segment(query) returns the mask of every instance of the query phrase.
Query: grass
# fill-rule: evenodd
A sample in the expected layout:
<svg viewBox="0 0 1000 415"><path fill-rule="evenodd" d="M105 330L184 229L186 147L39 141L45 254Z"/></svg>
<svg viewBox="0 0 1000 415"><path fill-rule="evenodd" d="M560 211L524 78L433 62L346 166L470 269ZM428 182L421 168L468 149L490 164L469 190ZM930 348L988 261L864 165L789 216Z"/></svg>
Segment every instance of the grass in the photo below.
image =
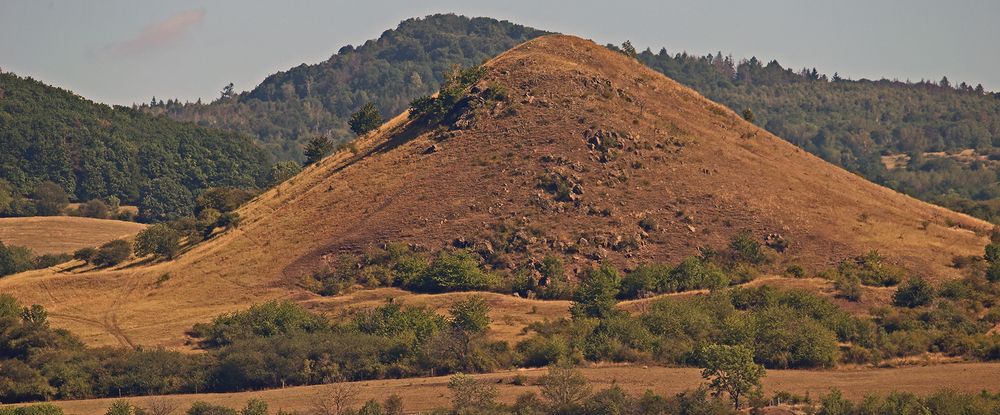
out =
<svg viewBox="0 0 1000 415"><path fill-rule="evenodd" d="M0 239L4 244L25 246L33 250L36 254L57 253L71 253L77 249L85 247L95 247L114 239L130 237L146 227L145 225L133 222L64 216L0 218Z"/></svg>

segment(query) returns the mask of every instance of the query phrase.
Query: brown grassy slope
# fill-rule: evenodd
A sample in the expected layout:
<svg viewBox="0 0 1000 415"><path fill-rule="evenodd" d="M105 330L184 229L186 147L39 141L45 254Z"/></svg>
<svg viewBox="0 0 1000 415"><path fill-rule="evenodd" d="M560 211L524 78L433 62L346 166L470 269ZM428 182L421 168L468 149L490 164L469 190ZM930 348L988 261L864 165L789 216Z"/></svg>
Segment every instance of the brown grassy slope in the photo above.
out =
<svg viewBox="0 0 1000 415"><path fill-rule="evenodd" d="M801 263L814 270L826 268L842 259L874 249L909 268L933 278L949 278L958 275L949 265L953 256L981 253L986 223L914 199L873 184L821 160L748 123L730 111L626 57L583 39L555 34L527 42L492 60L479 89L495 84L505 88L510 98L506 103L490 102L475 110L472 124L449 132L415 125L402 115L357 143L357 152L335 154L242 207L242 226L200 245L171 262L73 274L27 273L0 281L0 288L51 308L56 324L81 333L90 343L131 343L180 345L182 331L215 315L272 298L291 298L321 307L324 301L296 287L297 282L331 256L344 251L358 252L383 242L402 241L437 250L459 237L476 242L492 236L500 223L520 231L526 247L507 256L513 267L538 259L548 252L564 252L571 272L577 272L603 257L624 268L646 261L676 261L703 246L720 248L740 229L750 229L756 236L778 232L794 242L778 263ZM573 178L583 189L579 204L557 201L538 187L540 175L556 172ZM617 132L624 144L613 161L601 162L599 152L588 147L588 136L598 130ZM644 216L656 219L658 229L643 236L638 221ZM617 251L610 247L617 238L636 241L637 247ZM154 282L168 272L172 278L160 285ZM505 296L513 308L524 304ZM436 142L437 151L425 151Z"/></svg>
<svg viewBox="0 0 1000 415"><path fill-rule="evenodd" d="M0 218L0 239L4 244L24 246L30 248L37 254L71 253L79 248L94 247L114 239L131 237L146 226L134 222L65 216Z"/></svg>
<svg viewBox="0 0 1000 415"><path fill-rule="evenodd" d="M764 391L767 396L780 390L815 397L828 393L831 388L840 389L848 399L859 400L868 394L884 395L894 391L906 391L925 395L942 389L941 379L948 379L947 389L975 394L983 390L998 392L996 379L1000 374L1000 363L960 364L905 367L896 369L875 369L828 371L782 370L769 370L763 380ZM195 400L237 408L243 407L249 399L265 399L273 413L277 410L307 412L313 410L316 403L331 396L333 390L353 387L356 408L369 399L382 400L394 393L403 398L405 412L416 413L450 405L451 394L447 387L448 377L366 381L341 384L298 387L254 392L126 398L135 404L146 407L154 400L162 399L177 406L177 411L184 412ZM674 368L623 366L582 369L596 391L617 385L635 395L648 390L667 396L698 387L703 382L698 368ZM539 369L479 375L474 377L498 386L499 400L506 403L513 403L519 394L538 391L537 380L547 371ZM80 415L103 414L114 399L89 400L52 402L67 413ZM512 385L511 381L516 374L522 374L527 381L525 386Z"/></svg>

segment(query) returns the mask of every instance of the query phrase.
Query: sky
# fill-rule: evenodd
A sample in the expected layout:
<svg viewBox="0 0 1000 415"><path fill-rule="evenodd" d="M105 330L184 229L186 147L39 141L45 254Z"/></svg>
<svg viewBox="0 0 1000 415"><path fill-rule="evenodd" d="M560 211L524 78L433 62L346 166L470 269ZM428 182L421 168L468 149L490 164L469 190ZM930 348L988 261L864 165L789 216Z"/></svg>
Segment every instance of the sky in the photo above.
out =
<svg viewBox="0 0 1000 415"><path fill-rule="evenodd" d="M718 52L740 58L776 59L787 68L816 67L820 72L858 79L938 80L945 75L955 84L962 81L1000 91L1000 1L860 0L823 1L793 0L722 1L614 0L592 1L504 0L500 1L444 0L407 1L255 0L90 0L0 0L0 70L32 77L99 102L127 105L157 99L213 100L225 84L233 82L238 91L251 89L268 75L304 63L316 63L327 59L344 44L358 45L409 18L441 13L492 17L542 29L580 36L605 44L630 40L637 48L703 54Z"/></svg>

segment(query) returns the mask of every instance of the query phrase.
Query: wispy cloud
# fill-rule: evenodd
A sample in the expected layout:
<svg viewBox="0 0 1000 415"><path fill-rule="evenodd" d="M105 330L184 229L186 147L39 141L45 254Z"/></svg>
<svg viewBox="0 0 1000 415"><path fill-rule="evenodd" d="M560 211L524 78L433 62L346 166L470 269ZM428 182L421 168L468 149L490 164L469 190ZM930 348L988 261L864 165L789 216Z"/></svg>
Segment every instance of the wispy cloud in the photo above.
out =
<svg viewBox="0 0 1000 415"><path fill-rule="evenodd" d="M161 21L157 21L149 24L135 37L124 41L111 44L106 47L106 51L112 56L133 56L164 48L177 43L193 28L201 24L207 12L202 8L179 12Z"/></svg>

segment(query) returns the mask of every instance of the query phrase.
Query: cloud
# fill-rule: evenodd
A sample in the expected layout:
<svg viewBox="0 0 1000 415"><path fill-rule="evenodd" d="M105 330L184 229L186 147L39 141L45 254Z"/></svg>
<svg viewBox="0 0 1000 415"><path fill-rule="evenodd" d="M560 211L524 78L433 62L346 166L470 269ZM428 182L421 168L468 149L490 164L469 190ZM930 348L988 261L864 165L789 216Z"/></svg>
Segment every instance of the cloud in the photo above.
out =
<svg viewBox="0 0 1000 415"><path fill-rule="evenodd" d="M201 24L207 11L202 8L180 12L173 15L164 20L151 23L145 27L138 35L131 39L111 44L106 47L106 51L111 55L121 57L132 56L167 47L178 42L193 28Z"/></svg>

